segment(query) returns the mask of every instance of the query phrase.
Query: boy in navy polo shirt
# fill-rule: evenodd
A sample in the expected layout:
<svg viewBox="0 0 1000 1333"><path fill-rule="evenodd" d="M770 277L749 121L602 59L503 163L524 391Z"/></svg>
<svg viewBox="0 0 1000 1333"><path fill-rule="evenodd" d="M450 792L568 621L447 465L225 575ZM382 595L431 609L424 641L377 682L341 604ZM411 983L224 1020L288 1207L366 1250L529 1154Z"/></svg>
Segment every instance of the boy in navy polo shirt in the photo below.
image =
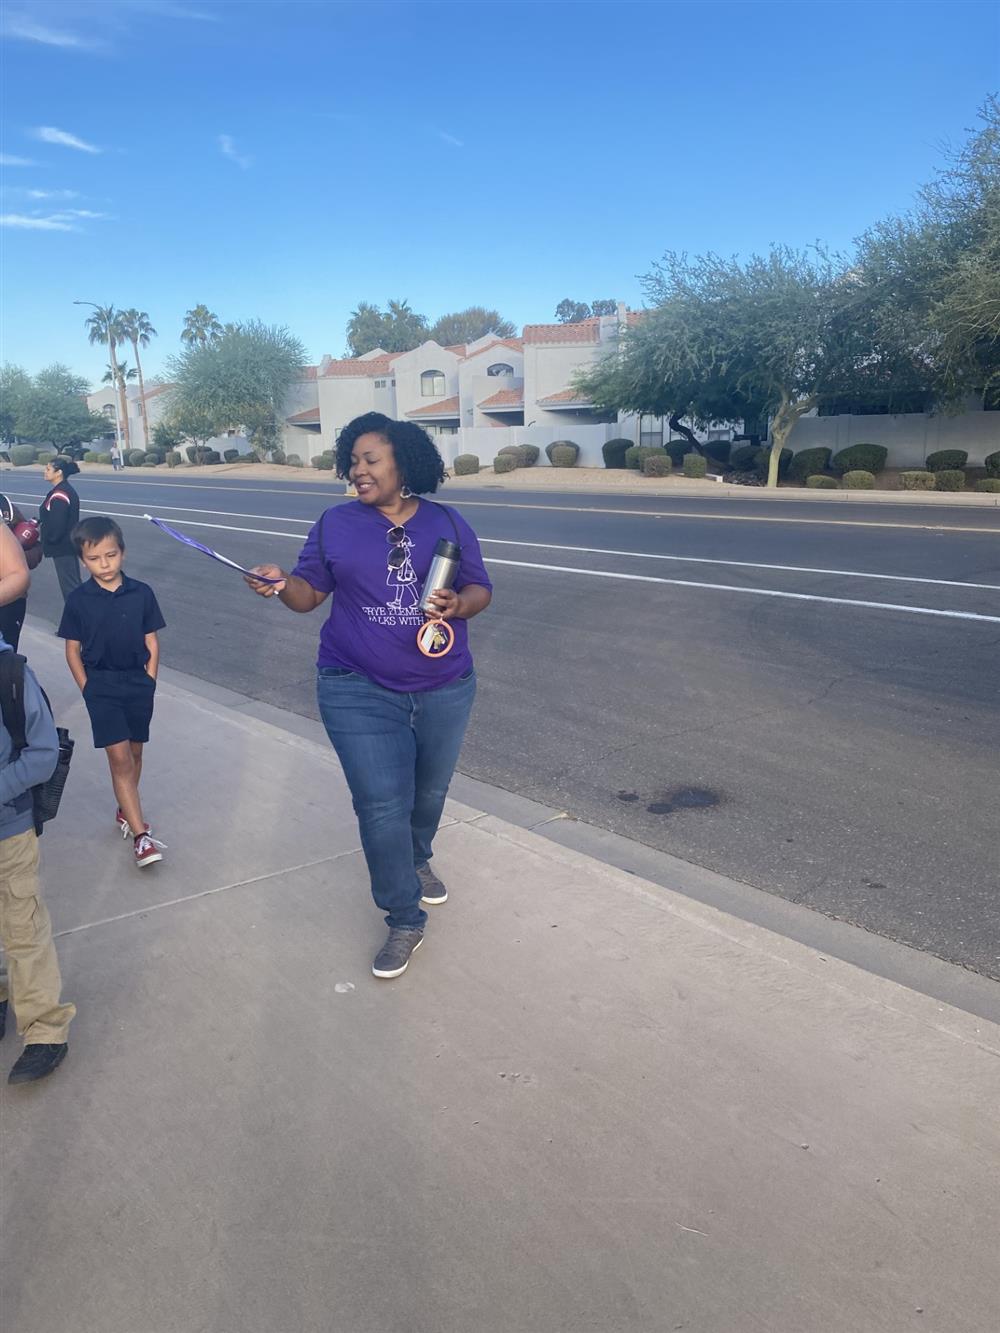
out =
<svg viewBox="0 0 1000 1333"><path fill-rule="evenodd" d="M157 631L166 625L151 587L122 573L125 544L120 527L110 517L92 517L79 522L73 532L73 542L91 578L68 595L57 634L66 640L66 659L72 674L83 695L92 726L95 747L106 749L114 792L118 801L116 820L124 838L133 837L135 863L140 868L162 860L162 844L155 841L143 817L138 792L144 744L148 741L159 659Z"/></svg>

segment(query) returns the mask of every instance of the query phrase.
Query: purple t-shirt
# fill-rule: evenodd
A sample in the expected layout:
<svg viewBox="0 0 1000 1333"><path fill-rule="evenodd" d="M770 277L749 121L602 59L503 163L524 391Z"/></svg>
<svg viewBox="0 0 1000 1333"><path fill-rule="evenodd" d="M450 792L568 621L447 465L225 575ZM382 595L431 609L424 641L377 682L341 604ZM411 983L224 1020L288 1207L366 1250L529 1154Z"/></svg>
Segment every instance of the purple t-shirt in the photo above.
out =
<svg viewBox="0 0 1000 1333"><path fill-rule="evenodd" d="M318 667L341 667L360 673L388 689L401 692L420 692L449 684L472 669L467 622L457 619L449 622L455 633L454 646L446 656L429 659L417 647L417 631L426 620L418 605L437 541L444 538L454 543L456 527L463 556L453 585L456 592L471 584L492 589L475 533L458 513L434 503L421 501L415 515L404 524L406 560L396 569L387 564L391 545L386 537L392 525L380 512L357 501L328 508L311 530L293 572L319 591L333 594L331 612L321 631Z"/></svg>

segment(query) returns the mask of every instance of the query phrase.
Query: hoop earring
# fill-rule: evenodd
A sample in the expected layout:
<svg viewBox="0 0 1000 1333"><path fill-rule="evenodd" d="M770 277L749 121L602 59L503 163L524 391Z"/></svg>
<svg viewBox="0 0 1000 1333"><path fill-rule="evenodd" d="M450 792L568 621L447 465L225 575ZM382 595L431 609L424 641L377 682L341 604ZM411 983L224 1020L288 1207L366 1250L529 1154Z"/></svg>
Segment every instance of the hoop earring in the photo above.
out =
<svg viewBox="0 0 1000 1333"><path fill-rule="evenodd" d="M412 492L407 485L404 484L401 489L400 494L401 499L406 500L412 497Z"/></svg>

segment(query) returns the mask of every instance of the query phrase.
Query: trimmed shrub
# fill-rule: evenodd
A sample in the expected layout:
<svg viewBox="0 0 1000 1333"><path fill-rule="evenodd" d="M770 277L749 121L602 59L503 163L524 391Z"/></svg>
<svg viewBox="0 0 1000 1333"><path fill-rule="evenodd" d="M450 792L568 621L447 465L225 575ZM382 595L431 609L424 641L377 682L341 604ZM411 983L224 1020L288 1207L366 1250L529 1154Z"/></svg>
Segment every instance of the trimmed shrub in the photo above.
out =
<svg viewBox="0 0 1000 1333"><path fill-rule="evenodd" d="M284 451L279 448L271 449L270 460L274 464L284 465L286 461L286 456Z"/></svg>
<svg viewBox="0 0 1000 1333"><path fill-rule="evenodd" d="M624 458L626 469L641 470L644 459L652 457L669 457L668 451L664 447L654 446L644 446L632 445L625 452Z"/></svg>
<svg viewBox="0 0 1000 1333"><path fill-rule="evenodd" d="M671 458L674 467L682 468L684 455L691 451L691 444L685 439L670 440L664 447Z"/></svg>
<svg viewBox="0 0 1000 1333"><path fill-rule="evenodd" d="M559 442L552 449L550 460L552 466L568 468L575 467L579 456L579 447L571 442Z"/></svg>
<svg viewBox="0 0 1000 1333"><path fill-rule="evenodd" d="M829 468L831 453L831 449L824 447L817 447L801 450L793 456L787 470L789 479L800 484L804 483L808 477L823 473Z"/></svg>
<svg viewBox="0 0 1000 1333"><path fill-rule="evenodd" d="M328 453L324 453L312 458L312 467L321 470L332 471L334 466L334 459L332 455Z"/></svg>
<svg viewBox="0 0 1000 1333"><path fill-rule="evenodd" d="M219 452L215 450L206 450L205 463L208 464L218 464L222 461Z"/></svg>
<svg viewBox="0 0 1000 1333"><path fill-rule="evenodd" d="M836 478L832 476L824 474L816 474L806 478L805 483L806 487L812 489L839 489L838 483Z"/></svg>
<svg viewBox="0 0 1000 1333"><path fill-rule="evenodd" d="M540 449L536 446L528 444L522 444L520 447L524 459L523 466L533 466L537 463L540 456Z"/></svg>
<svg viewBox="0 0 1000 1333"><path fill-rule="evenodd" d="M46 448L44 449L38 449L34 454L34 461L44 466L46 464L51 461L57 456L55 451L51 449Z"/></svg>
<svg viewBox="0 0 1000 1333"><path fill-rule="evenodd" d="M151 451L145 454L143 460L143 465L159 466L162 460L159 453Z"/></svg>
<svg viewBox="0 0 1000 1333"><path fill-rule="evenodd" d="M575 465L576 458L579 456L579 447L576 443L569 440L560 440L551 443L545 447L545 451L550 463L554 465L554 450L558 448L569 448L575 451L574 463L569 465ZM565 463L560 466L568 466Z"/></svg>
<svg viewBox="0 0 1000 1333"><path fill-rule="evenodd" d="M98 460L100 463L109 465L113 462L111 453L102 453L98 455Z"/></svg>
<svg viewBox="0 0 1000 1333"><path fill-rule="evenodd" d="M300 468L304 466L301 457L296 454L288 454L286 457L286 465Z"/></svg>
<svg viewBox="0 0 1000 1333"><path fill-rule="evenodd" d="M660 477L669 476L672 470L672 461L668 454L654 455L642 459L641 471L643 476L650 477Z"/></svg>
<svg viewBox="0 0 1000 1333"><path fill-rule="evenodd" d="M965 489L966 479L964 471L957 469L943 469L934 473L935 479L935 490L957 492Z"/></svg>
<svg viewBox="0 0 1000 1333"><path fill-rule="evenodd" d="M242 465L255 464L260 463L261 460L255 452L252 451L247 454L239 456L239 461Z"/></svg>
<svg viewBox="0 0 1000 1333"><path fill-rule="evenodd" d="M90 463L98 463L100 460L100 454L96 451L86 451L83 456L83 461Z"/></svg>
<svg viewBox="0 0 1000 1333"><path fill-rule="evenodd" d="M761 446L755 451L754 468L765 482L769 472L771 450L770 446ZM779 455L778 472L778 480L784 480L787 476L789 467L793 459L793 452L787 448L782 448Z"/></svg>
<svg viewBox="0 0 1000 1333"><path fill-rule="evenodd" d="M223 458L226 463L235 463L239 457L239 450L235 448L223 450Z"/></svg>
<svg viewBox="0 0 1000 1333"><path fill-rule="evenodd" d="M138 449L131 449L126 455L126 465L134 467L141 466L146 460L146 455L144 450Z"/></svg>
<svg viewBox="0 0 1000 1333"><path fill-rule="evenodd" d="M924 490L929 491L935 489L935 476L933 472L924 470L909 470L900 472L900 482L903 490Z"/></svg>
<svg viewBox="0 0 1000 1333"><path fill-rule="evenodd" d="M936 451L928 455L925 461L925 468L932 472L938 472L946 470L963 470L966 466L968 459L968 452L964 450L948 449Z"/></svg>
<svg viewBox="0 0 1000 1333"><path fill-rule="evenodd" d="M509 454L498 454L494 460L493 469L495 474L501 474L514 471L517 465L517 460Z"/></svg>
<svg viewBox="0 0 1000 1333"><path fill-rule="evenodd" d="M159 460L151 461L147 460L142 463L141 466L150 468L154 468L159 466Z"/></svg>
<svg viewBox="0 0 1000 1333"><path fill-rule="evenodd" d="M182 462L182 455L177 450L173 450L167 453L166 462L170 468L180 466Z"/></svg>
<svg viewBox="0 0 1000 1333"><path fill-rule="evenodd" d="M843 474L842 483L845 489L875 489L875 477L872 472L860 469L854 469Z"/></svg>
<svg viewBox="0 0 1000 1333"><path fill-rule="evenodd" d="M705 478L707 471L707 462L703 455L691 452L685 455L683 462L683 473L686 478Z"/></svg>
<svg viewBox="0 0 1000 1333"><path fill-rule="evenodd" d="M706 456L724 469L729 463L732 446L731 442L727 440L715 440L706 442L702 447Z"/></svg>
<svg viewBox="0 0 1000 1333"><path fill-rule="evenodd" d="M207 461L208 455L211 451L205 445L191 445L186 447L185 452L189 462L193 465L199 465L203 464Z"/></svg>
<svg viewBox="0 0 1000 1333"><path fill-rule="evenodd" d="M520 446L512 445L503 447L499 450L499 454L509 456L514 459L515 467L520 467L525 465L525 458L523 450Z"/></svg>
<svg viewBox="0 0 1000 1333"><path fill-rule="evenodd" d="M1000 476L993 476L977 480L974 485L974 491L982 493L991 493L1000 494Z"/></svg>
<svg viewBox="0 0 1000 1333"><path fill-rule="evenodd" d="M633 441L623 438L615 438L605 442L602 448L602 455L605 469L622 469L626 467L625 459L626 451L633 446Z"/></svg>
<svg viewBox="0 0 1000 1333"><path fill-rule="evenodd" d="M480 461L477 455L471 454L463 454L456 457L453 464L453 471L455 475L474 475L479 473L480 469Z"/></svg>
<svg viewBox="0 0 1000 1333"><path fill-rule="evenodd" d="M830 465L833 471L843 475L850 471L864 470L874 475L881 473L885 468L888 452L887 447L866 443L859 443L841 450L833 456Z"/></svg>
<svg viewBox="0 0 1000 1333"><path fill-rule="evenodd" d="M747 445L741 445L730 451L730 467L735 471L749 471L754 465L759 446Z"/></svg>
<svg viewBox="0 0 1000 1333"><path fill-rule="evenodd" d="M984 466L989 477L1000 477L1000 450L987 456L984 460Z"/></svg>

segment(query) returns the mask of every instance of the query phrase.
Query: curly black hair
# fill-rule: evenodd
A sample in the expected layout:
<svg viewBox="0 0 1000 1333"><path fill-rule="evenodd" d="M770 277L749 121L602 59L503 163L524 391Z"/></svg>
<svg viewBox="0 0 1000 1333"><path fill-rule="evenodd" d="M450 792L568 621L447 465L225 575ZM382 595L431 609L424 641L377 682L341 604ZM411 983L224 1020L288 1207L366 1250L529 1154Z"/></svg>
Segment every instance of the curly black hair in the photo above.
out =
<svg viewBox="0 0 1000 1333"><path fill-rule="evenodd" d="M336 444L336 471L339 478L347 479L350 470L352 450L359 437L371 433L380 436L392 446L396 465L404 484L415 494L433 493L446 478L443 460L433 441L426 431L415 423L398 421L377 412L368 412L354 419L341 431Z"/></svg>

